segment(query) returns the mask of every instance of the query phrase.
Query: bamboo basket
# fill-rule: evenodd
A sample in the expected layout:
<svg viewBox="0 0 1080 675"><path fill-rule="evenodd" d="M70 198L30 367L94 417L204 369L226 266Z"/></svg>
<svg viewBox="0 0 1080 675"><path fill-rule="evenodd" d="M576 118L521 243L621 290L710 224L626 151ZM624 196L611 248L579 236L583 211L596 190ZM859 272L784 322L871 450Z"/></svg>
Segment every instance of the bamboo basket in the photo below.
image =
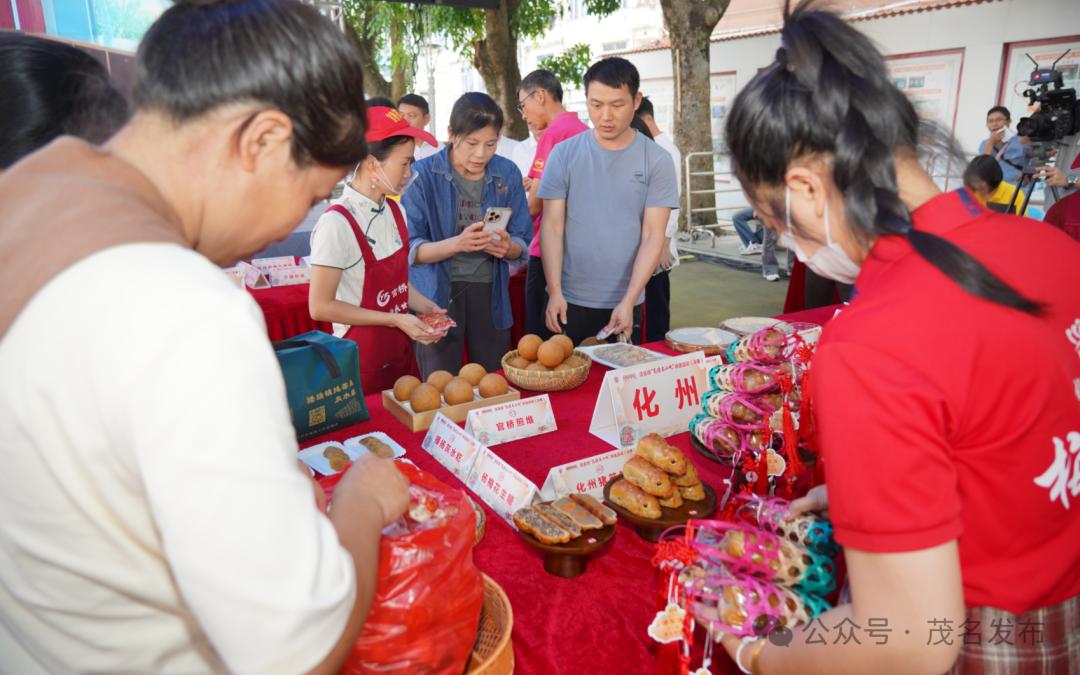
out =
<svg viewBox="0 0 1080 675"><path fill-rule="evenodd" d="M485 533L486 523L486 515L483 509L470 497L467 494L466 496L474 512L476 519L474 547L480 543Z"/></svg>
<svg viewBox="0 0 1080 675"><path fill-rule="evenodd" d="M505 376L516 387L532 391L545 392L563 391L573 389L585 382L588 376L592 361L588 355L576 349L572 354L583 360L583 365L567 370L542 372L525 370L508 365L508 361L520 355L517 350L513 350L504 355L501 362Z"/></svg>
<svg viewBox="0 0 1080 675"><path fill-rule="evenodd" d="M472 654L466 668L465 675L511 675L514 670L514 656L511 636L513 625L513 614L511 605L502 588L487 575L483 575L484 596L477 637Z"/></svg>

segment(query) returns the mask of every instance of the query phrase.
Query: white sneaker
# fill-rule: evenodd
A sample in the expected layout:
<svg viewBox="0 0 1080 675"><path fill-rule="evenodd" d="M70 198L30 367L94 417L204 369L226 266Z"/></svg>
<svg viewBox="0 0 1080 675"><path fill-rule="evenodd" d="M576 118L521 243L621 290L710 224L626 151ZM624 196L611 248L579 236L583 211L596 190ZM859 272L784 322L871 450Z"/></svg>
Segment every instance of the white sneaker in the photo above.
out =
<svg viewBox="0 0 1080 675"><path fill-rule="evenodd" d="M761 245L756 243L752 243L745 246L740 246L738 250L740 255L754 255L762 252Z"/></svg>
<svg viewBox="0 0 1080 675"><path fill-rule="evenodd" d="M779 275L775 273L770 273L772 274L765 274L764 277L767 281L774 282L778 281L780 277L779 276Z"/></svg>
<svg viewBox="0 0 1080 675"><path fill-rule="evenodd" d="M762 253L763 249L762 244L758 243L753 243L749 246L751 253L757 254Z"/></svg>

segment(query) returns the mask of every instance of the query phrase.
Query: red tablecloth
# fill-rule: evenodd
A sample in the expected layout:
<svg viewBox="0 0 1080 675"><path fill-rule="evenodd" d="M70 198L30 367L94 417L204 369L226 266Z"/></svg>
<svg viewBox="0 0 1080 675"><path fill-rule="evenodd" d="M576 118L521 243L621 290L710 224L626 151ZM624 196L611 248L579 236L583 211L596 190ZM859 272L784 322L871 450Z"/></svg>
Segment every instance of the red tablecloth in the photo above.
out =
<svg viewBox="0 0 1080 675"><path fill-rule="evenodd" d="M309 283L256 290L248 289L262 310L267 326L268 336L271 341L280 341L298 334L315 330L332 333L332 324L325 322L317 322L312 319L308 310Z"/></svg>
<svg viewBox="0 0 1080 675"><path fill-rule="evenodd" d="M655 673L657 669L656 646L645 632L655 612L657 575L650 563L655 547L638 537L631 527L621 524L610 547L590 563L586 572L575 579L560 579L544 572L541 557L519 539L515 531L485 506L488 517L486 535L475 551L476 565L504 588L513 607L516 672L523 674ZM550 395L559 431L494 447L493 451L540 487L551 467L609 451L611 447L588 432L589 424L606 368L594 364L587 381L575 390ZM367 396L371 420L304 444L343 439L379 429L405 447L409 460L451 485L465 487L420 447L425 433L412 433L383 409L379 393ZM731 471L693 451L687 432L668 439L693 459L703 480L718 489ZM796 320L822 319L827 321L835 307L781 317ZM721 654L713 673L738 672ZM665 353L673 353L660 342L646 346Z"/></svg>
<svg viewBox="0 0 1080 675"><path fill-rule="evenodd" d="M330 323L313 321L308 310L308 300L309 284L294 285L255 290L248 289L264 313L270 341L278 341L312 330L320 330L332 334L332 327ZM511 344L515 344L524 334L524 306L525 274L521 273L510 278L509 290L514 324L511 330Z"/></svg>

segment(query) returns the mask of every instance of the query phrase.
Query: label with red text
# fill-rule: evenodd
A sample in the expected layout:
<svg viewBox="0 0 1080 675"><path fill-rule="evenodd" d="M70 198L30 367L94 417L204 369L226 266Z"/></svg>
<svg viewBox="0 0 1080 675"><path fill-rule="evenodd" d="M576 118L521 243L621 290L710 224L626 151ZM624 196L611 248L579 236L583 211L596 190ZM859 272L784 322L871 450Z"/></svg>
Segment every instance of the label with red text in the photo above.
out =
<svg viewBox="0 0 1080 675"><path fill-rule="evenodd" d="M538 491L535 485L488 448L480 445L472 468L465 482L468 487L512 527L516 527L512 520L512 513L532 503Z"/></svg>
<svg viewBox="0 0 1080 675"><path fill-rule="evenodd" d="M692 418L701 411L701 397L707 389L707 368L704 354L699 351L636 366L607 372L598 397L590 426L590 432L616 447L633 446L640 437L652 433L668 436L686 431Z"/></svg>
<svg viewBox="0 0 1080 675"><path fill-rule="evenodd" d="M545 394L471 410L468 414L465 429L485 446L491 446L555 431L557 428L549 396Z"/></svg>
<svg viewBox="0 0 1080 675"><path fill-rule="evenodd" d="M619 449L552 468L540 491L541 500L550 501L567 496L573 493L588 493L602 501L604 484L611 479L621 474L623 465L634 453L633 447Z"/></svg>
<svg viewBox="0 0 1080 675"><path fill-rule="evenodd" d="M460 480L465 481L473 467L480 444L476 439L468 434L442 413L438 413L422 443L422 448L430 454Z"/></svg>

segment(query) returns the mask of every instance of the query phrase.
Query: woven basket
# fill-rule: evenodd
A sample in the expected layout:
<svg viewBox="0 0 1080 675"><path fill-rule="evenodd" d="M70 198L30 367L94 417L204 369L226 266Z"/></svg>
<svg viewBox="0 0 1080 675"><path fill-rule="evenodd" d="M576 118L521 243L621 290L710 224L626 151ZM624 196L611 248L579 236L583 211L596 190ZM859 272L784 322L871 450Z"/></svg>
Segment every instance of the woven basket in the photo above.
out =
<svg viewBox="0 0 1080 675"><path fill-rule="evenodd" d="M486 521L486 516L484 510L470 497L467 494L466 496L474 512L476 519L474 547L480 543L485 533Z"/></svg>
<svg viewBox="0 0 1080 675"><path fill-rule="evenodd" d="M582 351L574 350L573 355L579 357L584 363L580 366L568 370L540 372L536 371L529 371L508 365L508 361L520 355L516 349L504 355L501 363L507 379L516 387L532 391L549 392L570 390L579 386L587 379L592 361L590 357Z"/></svg>
<svg viewBox="0 0 1080 675"><path fill-rule="evenodd" d="M511 675L514 670L514 656L511 636L513 625L513 615L510 603L502 588L487 575L483 575L484 596L477 637L472 654L466 668L465 675Z"/></svg>

